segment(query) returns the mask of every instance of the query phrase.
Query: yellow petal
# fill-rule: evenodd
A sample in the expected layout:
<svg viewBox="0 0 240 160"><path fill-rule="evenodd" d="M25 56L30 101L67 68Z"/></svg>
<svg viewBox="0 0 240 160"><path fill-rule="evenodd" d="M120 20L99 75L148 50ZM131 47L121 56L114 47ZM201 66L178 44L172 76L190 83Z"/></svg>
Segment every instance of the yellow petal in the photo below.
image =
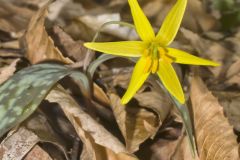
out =
<svg viewBox="0 0 240 160"><path fill-rule="evenodd" d="M187 0L177 0L176 4L174 6L170 11L164 21L157 35L157 39L162 45L167 46L173 41L178 31L184 14L187 2Z"/></svg>
<svg viewBox="0 0 240 160"><path fill-rule="evenodd" d="M159 65L158 75L160 78L163 84L172 96L173 95L180 103L184 104L185 102L185 100L182 88L175 71L171 64L163 60L160 60Z"/></svg>
<svg viewBox="0 0 240 160"><path fill-rule="evenodd" d="M147 44L141 41L123 41L121 42L115 42L97 43L84 43L84 46L88 48L96 51L103 52L109 54L120 56L134 57L138 57L141 56L145 48L147 48Z"/></svg>
<svg viewBox="0 0 240 160"><path fill-rule="evenodd" d="M155 35L152 27L150 23L140 7L137 0L128 0L133 18L136 29L138 34L143 41L148 42L152 41L155 37Z"/></svg>
<svg viewBox="0 0 240 160"><path fill-rule="evenodd" d="M167 48L168 52L167 54L172 57L174 57L175 61L173 62L183 64L201 65L217 66L221 65L217 63L212 61L197 57L190 54L186 52L176 49L172 48Z"/></svg>
<svg viewBox="0 0 240 160"><path fill-rule="evenodd" d="M151 72L144 72L145 68L146 66L147 68L148 60L147 58L143 56L143 57L140 58L136 64L135 68L134 68L132 76L127 90L123 97L122 96L121 103L124 104L125 104L129 102L130 100L143 84L145 80L146 80L150 73Z"/></svg>

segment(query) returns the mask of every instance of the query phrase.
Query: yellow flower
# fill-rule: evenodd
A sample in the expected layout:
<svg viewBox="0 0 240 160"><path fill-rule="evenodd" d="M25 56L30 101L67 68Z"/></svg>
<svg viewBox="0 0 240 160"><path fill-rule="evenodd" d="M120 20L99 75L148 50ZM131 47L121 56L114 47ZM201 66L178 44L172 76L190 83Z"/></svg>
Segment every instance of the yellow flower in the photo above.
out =
<svg viewBox="0 0 240 160"><path fill-rule="evenodd" d="M170 93L181 103L185 103L185 100L183 91L175 71L173 67L172 68L172 63L188 64L197 65L203 65L218 66L219 64L212 61L206 60L192 55L180 50L172 48L167 47L174 39L180 26L183 17L187 2L187 0L177 0L176 4L172 8L165 19L157 35L155 35L151 25L138 4L137 0L128 0L136 29L136 30L142 41L124 41L118 42L96 43L85 43L84 45L88 48L98 51L106 53L120 56L133 57L140 57L133 71L132 77L128 88L126 92L121 101L124 104L128 103L129 101L143 84L145 80L146 80L150 73L157 73L163 84Z"/></svg>

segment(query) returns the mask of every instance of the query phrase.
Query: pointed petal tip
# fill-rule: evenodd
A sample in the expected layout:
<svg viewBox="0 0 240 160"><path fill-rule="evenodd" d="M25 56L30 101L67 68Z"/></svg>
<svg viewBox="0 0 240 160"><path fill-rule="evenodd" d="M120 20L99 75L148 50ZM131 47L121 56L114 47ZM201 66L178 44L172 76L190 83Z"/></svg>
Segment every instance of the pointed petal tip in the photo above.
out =
<svg viewBox="0 0 240 160"><path fill-rule="evenodd" d="M175 58L175 63L186 64L195 65L212 66L216 67L222 65L219 63L215 62L211 60L206 59L199 57L193 55L181 50L173 48L169 48L168 46L167 50L168 48L168 54L171 56Z"/></svg>
<svg viewBox="0 0 240 160"><path fill-rule="evenodd" d="M159 69L157 73L162 83L166 89L175 99L176 100L180 103L183 104L185 103L185 98L183 90L177 75L174 69L171 64L167 61L162 60L162 61L159 62Z"/></svg>
<svg viewBox="0 0 240 160"><path fill-rule="evenodd" d="M173 96L179 103L183 105L183 103L184 105L186 101L185 98L184 94L182 91L181 93L179 92L181 94L177 94L174 96L173 94Z"/></svg>
<svg viewBox="0 0 240 160"><path fill-rule="evenodd" d="M91 42L85 42L83 45L87 47L91 46L93 43Z"/></svg>
<svg viewBox="0 0 240 160"><path fill-rule="evenodd" d="M221 64L216 62L215 63L214 61L212 66L217 67L221 66Z"/></svg>
<svg viewBox="0 0 240 160"><path fill-rule="evenodd" d="M207 63L199 64L202 65L215 67L217 67L221 66L221 64L217 62L211 61L209 60Z"/></svg>
<svg viewBox="0 0 240 160"><path fill-rule="evenodd" d="M123 96L121 100L121 104L124 105L125 105L131 100L125 96Z"/></svg>
<svg viewBox="0 0 240 160"><path fill-rule="evenodd" d="M91 43L87 42L82 45L87 48L88 48L90 44Z"/></svg>
<svg viewBox="0 0 240 160"><path fill-rule="evenodd" d="M160 29L156 36L158 40L162 45L167 46L172 43L172 42L175 38L180 27L185 11L187 4L187 0L177 0L175 4L171 9L164 20Z"/></svg>
<svg viewBox="0 0 240 160"><path fill-rule="evenodd" d="M178 103L185 104L185 99L186 98L183 97L176 99L180 102Z"/></svg>
<svg viewBox="0 0 240 160"><path fill-rule="evenodd" d="M150 23L140 6L138 2L138 0L128 0L128 1L131 11L135 26L137 32L141 39L146 42L150 42L155 38L155 34L151 24Z"/></svg>

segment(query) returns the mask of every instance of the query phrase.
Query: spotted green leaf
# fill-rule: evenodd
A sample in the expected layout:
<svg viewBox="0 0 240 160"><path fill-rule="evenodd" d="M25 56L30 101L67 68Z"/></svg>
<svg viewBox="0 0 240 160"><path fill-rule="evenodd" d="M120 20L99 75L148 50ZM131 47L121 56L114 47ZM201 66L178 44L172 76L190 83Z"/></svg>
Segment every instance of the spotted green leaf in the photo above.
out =
<svg viewBox="0 0 240 160"><path fill-rule="evenodd" d="M53 86L61 79L68 75L71 77L76 78L82 82L82 86L88 91L89 89L88 78L82 73L62 65L56 64L50 64L44 63L46 64L38 64L24 69L18 72L14 75L7 81L0 86L0 121L1 119L0 128L0 138L4 134L10 129L18 124L24 120L35 111L38 106L41 102L46 96Z"/></svg>

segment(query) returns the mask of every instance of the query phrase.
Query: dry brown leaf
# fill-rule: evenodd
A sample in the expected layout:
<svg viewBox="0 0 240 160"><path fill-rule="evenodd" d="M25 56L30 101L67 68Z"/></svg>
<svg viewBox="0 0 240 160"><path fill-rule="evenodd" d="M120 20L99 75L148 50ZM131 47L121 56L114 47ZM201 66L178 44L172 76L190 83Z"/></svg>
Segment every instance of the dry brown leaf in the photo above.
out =
<svg viewBox="0 0 240 160"><path fill-rule="evenodd" d="M31 19L26 32L22 39L21 43L23 48L25 49L27 58L34 64L40 61L47 60L51 59L58 60L65 63L73 63L69 58L65 58L59 50L59 49L54 46L54 44L53 40L49 37L47 32L46 32L44 24L46 16L48 11L47 12L48 5L46 5L40 9L39 10Z"/></svg>
<svg viewBox="0 0 240 160"><path fill-rule="evenodd" d="M58 26L54 26L53 29L51 36L52 38L53 36L56 41L55 40L55 44L62 52L63 53L75 61L80 62L78 61L83 61L85 57L87 52L87 47L86 49L83 45L83 41L77 41L77 42L73 40L70 36L59 27Z"/></svg>
<svg viewBox="0 0 240 160"><path fill-rule="evenodd" d="M206 9L203 4L202 1L198 0L193 0L195 1L188 1L187 13L186 11L185 16L190 15L189 20L190 21L194 20L196 21L196 25L200 25L201 30L206 31L208 31L212 29L217 27L218 23L218 20L216 19L208 13L207 13ZM199 18L194 18L197 17ZM191 27L190 25L189 27Z"/></svg>
<svg viewBox="0 0 240 160"><path fill-rule="evenodd" d="M40 147L41 146L35 145L32 149L26 156L23 160L52 160L52 159L49 154Z"/></svg>
<svg viewBox="0 0 240 160"><path fill-rule="evenodd" d="M95 82L93 85L93 94L94 96L97 100L105 105L110 106L110 101L108 97L102 89L103 88L99 87Z"/></svg>
<svg viewBox="0 0 240 160"><path fill-rule="evenodd" d="M150 109L156 112L159 117L160 122L160 126L164 120L165 120L169 113L172 108L172 104L168 97L164 94L162 90L156 90L158 91L154 91L138 93L134 96L138 101L140 105Z"/></svg>
<svg viewBox="0 0 240 160"><path fill-rule="evenodd" d="M194 77L191 82L191 90L190 90L192 105L194 116L194 124L195 128L197 145L199 154L200 160L221 160L225 159L232 160L238 160L239 158L238 149L238 145L236 140L236 136L233 132L233 127L229 124L228 120L224 117L223 108L218 102L216 98L209 92L207 88L199 77Z"/></svg>
<svg viewBox="0 0 240 160"><path fill-rule="evenodd" d="M222 92L217 92L213 93L219 98L220 104L223 106L224 110L224 114L225 112L227 117L228 117L230 124L232 124L236 130L240 132L240 111L239 107L240 101L240 93L238 92L228 92L224 91Z"/></svg>
<svg viewBox="0 0 240 160"><path fill-rule="evenodd" d="M23 127L20 127L16 132L12 133L10 132L9 136L4 139L1 143L0 148L0 159L3 160L20 160L33 148L35 144L39 142L39 140L40 140L36 134L28 130Z"/></svg>
<svg viewBox="0 0 240 160"><path fill-rule="evenodd" d="M182 140L181 129L171 128L170 130L174 131L179 130L180 132L178 136L180 138L174 138L168 135L166 135L167 137L169 136L170 138L166 138L165 135L163 134L159 135L155 142L150 145L147 149L144 149L147 151L139 151L145 158L143 159L150 160L171 160L175 157L179 158L175 160L181 160L180 155L178 155L176 150L179 150L181 141ZM169 134L168 132L165 134ZM151 151L150 153L148 152ZM189 151L190 153L190 150Z"/></svg>
<svg viewBox="0 0 240 160"><path fill-rule="evenodd" d="M150 137L153 137L156 133L160 125L160 121L157 115L153 112L147 110L138 106L123 106L120 101L120 98L116 95L112 93L110 96L111 104L113 112L119 127L125 139L126 147L128 151L132 153L138 150L140 144Z"/></svg>
<svg viewBox="0 0 240 160"><path fill-rule="evenodd" d="M1 67L9 63L5 62L9 60L8 59L13 61L15 59L13 58L18 58L23 57L21 53L20 54L20 50L19 41L17 40L10 40L9 42L9 38L13 39L12 38L14 37L7 37L6 39L4 38L5 36L1 34L0 39L0 65Z"/></svg>
<svg viewBox="0 0 240 160"><path fill-rule="evenodd" d="M81 157L82 160L111 160L115 158L117 160L121 160L122 157L128 158L130 160L137 160L133 155L127 154L128 153L122 143L115 137L110 133L101 125L88 114L82 110L80 106L76 103L74 99L70 96L62 89L58 88L59 89L52 90L48 96L47 95L47 99L51 102L58 103L68 118L71 122L79 136L84 144L84 148Z"/></svg>
<svg viewBox="0 0 240 160"><path fill-rule="evenodd" d="M236 75L237 74L239 74L240 72L240 59L239 59L233 63L229 68L227 72L226 78L229 79Z"/></svg>
<svg viewBox="0 0 240 160"><path fill-rule="evenodd" d="M171 160L174 156L177 149L179 149L183 133L182 123L177 122L176 120L177 120L175 116L168 116L168 117L163 125L159 130L157 134L153 140L149 140L142 144L139 151L137 152L136 153L140 159L145 160ZM182 159L178 159L176 160L180 160Z"/></svg>
<svg viewBox="0 0 240 160"><path fill-rule="evenodd" d="M144 2L146 3L142 5L142 8L145 14L148 18L151 18L157 15L157 14L161 14L158 12L162 12L163 11L162 9L166 8L167 4L164 3L164 2L156 0L149 0Z"/></svg>
<svg viewBox="0 0 240 160"><path fill-rule="evenodd" d="M226 59L227 57L231 57L231 52L219 43L217 42L210 41L201 37L197 34L192 32L192 31L182 28L181 31L186 39L188 39L193 47L198 53L201 57L209 59L219 63L222 64L226 63ZM223 65L219 67L208 67L209 69L213 74L216 77L220 76L221 73L224 69L225 65Z"/></svg>
<svg viewBox="0 0 240 160"><path fill-rule="evenodd" d="M228 37L227 36L226 41L230 43L231 49L232 49L235 54L236 52L236 54L239 58L240 54L240 51L239 53L240 47L240 29L239 27L235 35L233 36Z"/></svg>
<svg viewBox="0 0 240 160"><path fill-rule="evenodd" d="M92 32L96 33L101 27L104 23L112 21L121 21L121 17L119 13L113 13L109 14L103 14L95 16L89 15L85 15L78 18L79 21L84 24L90 29L93 30ZM104 33L112 35L122 39L129 40L134 40L138 39L138 36L135 30L129 27L122 26L122 25L115 24L113 25L108 25L103 28L102 28L101 32Z"/></svg>
<svg viewBox="0 0 240 160"><path fill-rule="evenodd" d="M231 86L232 85L238 85L236 86L240 87L240 59L239 59L233 63L229 68L226 73L226 84Z"/></svg>
<svg viewBox="0 0 240 160"><path fill-rule="evenodd" d="M0 49L19 49L20 47L19 48L19 44L18 40L12 40L14 41L0 42Z"/></svg>
<svg viewBox="0 0 240 160"><path fill-rule="evenodd" d="M58 134L56 132L52 126L49 124L53 124L53 122L51 122L50 123L49 118L47 118L45 114L36 111L26 120L20 125L23 126L27 128L28 130L32 131L38 136L40 140L39 141L43 143L45 142L54 145L57 149L57 151L59 151L58 155L65 155L65 159L67 157L67 153L68 151L66 147L67 145L63 138ZM62 126L64 125L62 122ZM54 117L55 119L57 118L55 117ZM60 121L59 118L58 121ZM50 153L52 152L47 152Z"/></svg>
<svg viewBox="0 0 240 160"><path fill-rule="evenodd" d="M29 9L30 8L20 7L14 4L14 2L2 1L1 0L0 11L0 30L2 30L6 32L15 33L19 32L26 28L27 25L30 19L34 13L35 12Z"/></svg>
<svg viewBox="0 0 240 160"><path fill-rule="evenodd" d="M171 160L199 160L199 157L196 155L194 158L191 152L191 150L187 136L183 136L185 137L180 137L178 141L178 143L175 149L176 149L174 154L172 155Z"/></svg>
<svg viewBox="0 0 240 160"><path fill-rule="evenodd" d="M48 3L50 1L48 0L33 0L35 1L29 0L10 0L20 5L25 6L32 6L34 8L39 8Z"/></svg>
<svg viewBox="0 0 240 160"><path fill-rule="evenodd" d="M193 0L195 1L188 1L186 12L183 19L182 26L191 30L195 32L206 31L208 31L214 28L218 27L218 21L214 17L207 13L207 12L201 1L197 0ZM162 23L165 17L169 11L173 6L175 4L175 0L160 0L162 1L156 0L150 0L147 5L143 7L148 16L153 16L157 15L155 23L157 26L161 26ZM194 18L197 17L199 18Z"/></svg>
<svg viewBox="0 0 240 160"><path fill-rule="evenodd" d="M13 75L16 70L16 66L20 59L17 59L13 61L10 65L3 68L0 68L0 84L7 80L9 77Z"/></svg>
<svg viewBox="0 0 240 160"><path fill-rule="evenodd" d="M160 140L153 144L153 146L151 146L151 150L153 150L153 153L151 159L156 160L160 160L171 159L171 157L175 152L176 148L178 148L178 142L179 144L178 140L173 141L167 140L163 140L165 139L161 140ZM178 159L176 160L180 160L182 159Z"/></svg>

